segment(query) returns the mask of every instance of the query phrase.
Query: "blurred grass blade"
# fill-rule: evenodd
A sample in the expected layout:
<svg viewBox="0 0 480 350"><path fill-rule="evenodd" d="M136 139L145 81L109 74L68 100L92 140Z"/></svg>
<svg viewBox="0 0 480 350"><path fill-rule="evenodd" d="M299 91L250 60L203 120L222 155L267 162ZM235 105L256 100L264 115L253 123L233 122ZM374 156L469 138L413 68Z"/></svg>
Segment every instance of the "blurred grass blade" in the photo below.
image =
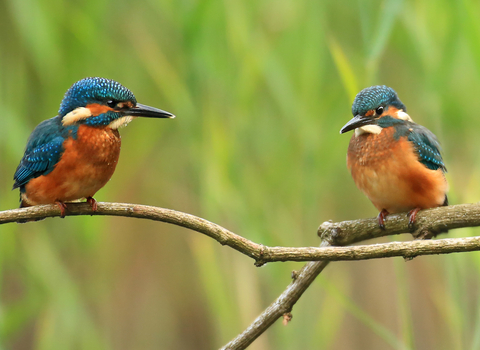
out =
<svg viewBox="0 0 480 350"><path fill-rule="evenodd" d="M334 38L330 37L328 41L330 52L334 60L335 65L337 69L344 87L350 99L353 100L359 90L357 80L352 67L347 58L344 52L340 46Z"/></svg>

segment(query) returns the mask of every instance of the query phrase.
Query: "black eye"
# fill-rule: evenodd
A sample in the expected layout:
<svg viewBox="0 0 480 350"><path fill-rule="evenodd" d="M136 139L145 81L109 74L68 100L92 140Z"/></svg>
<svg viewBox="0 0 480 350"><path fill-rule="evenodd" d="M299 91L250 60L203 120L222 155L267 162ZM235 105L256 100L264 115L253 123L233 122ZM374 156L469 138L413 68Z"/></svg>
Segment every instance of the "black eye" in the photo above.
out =
<svg viewBox="0 0 480 350"><path fill-rule="evenodd" d="M108 100L107 103L108 106L112 108L115 108L117 106L117 102L113 100Z"/></svg>
<svg viewBox="0 0 480 350"><path fill-rule="evenodd" d="M383 113L384 109L385 108L381 106L379 107L375 110L375 111L378 116L379 116Z"/></svg>

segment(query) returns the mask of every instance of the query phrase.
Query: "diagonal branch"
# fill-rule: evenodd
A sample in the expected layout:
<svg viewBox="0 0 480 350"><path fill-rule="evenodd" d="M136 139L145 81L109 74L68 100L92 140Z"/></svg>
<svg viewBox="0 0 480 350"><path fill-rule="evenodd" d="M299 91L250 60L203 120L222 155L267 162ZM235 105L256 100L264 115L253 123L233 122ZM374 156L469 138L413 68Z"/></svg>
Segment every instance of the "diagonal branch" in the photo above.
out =
<svg viewBox="0 0 480 350"><path fill-rule="evenodd" d="M254 341L276 321L283 316L288 320L292 309L296 302L328 264L330 261L316 261L307 263L295 276L294 280L290 284L274 302L256 318L248 328L223 347L222 350L229 350L244 349ZM404 214L389 216L386 225L386 230L379 229L376 219L368 219L336 223L324 222L319 228L318 233L322 240L321 247L328 247L334 245L344 245L353 244L365 240L378 237L408 232L408 220ZM480 226L480 204L463 204L454 206L436 208L422 211L417 214L415 235L427 237L446 230L455 228Z"/></svg>
<svg viewBox="0 0 480 350"><path fill-rule="evenodd" d="M323 270L328 265L329 261L317 261L307 263L300 271L296 273L293 280L290 284L275 301L262 312L248 327L244 332L240 334L222 348L220 350L237 350L244 349L254 341L276 321L281 317L290 313L293 307L299 299L315 279ZM323 241L321 247L329 246L329 242Z"/></svg>

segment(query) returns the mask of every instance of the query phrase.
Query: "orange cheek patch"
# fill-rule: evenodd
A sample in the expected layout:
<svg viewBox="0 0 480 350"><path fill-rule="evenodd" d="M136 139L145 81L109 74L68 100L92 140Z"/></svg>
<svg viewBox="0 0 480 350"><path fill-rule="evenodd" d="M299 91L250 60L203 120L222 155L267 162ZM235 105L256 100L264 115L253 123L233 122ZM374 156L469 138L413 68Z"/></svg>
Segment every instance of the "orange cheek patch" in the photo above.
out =
<svg viewBox="0 0 480 350"><path fill-rule="evenodd" d="M89 104L85 107L87 108L91 111L92 115L93 116L97 116L101 114L105 113L109 111L113 111L113 108L111 108L107 106L99 104Z"/></svg>
<svg viewBox="0 0 480 350"><path fill-rule="evenodd" d="M374 115L374 110L370 110L366 112L365 116L370 116Z"/></svg>
<svg viewBox="0 0 480 350"><path fill-rule="evenodd" d="M381 116L383 116L387 115L391 116L395 118L399 109L393 106L390 106L386 109L385 109Z"/></svg>

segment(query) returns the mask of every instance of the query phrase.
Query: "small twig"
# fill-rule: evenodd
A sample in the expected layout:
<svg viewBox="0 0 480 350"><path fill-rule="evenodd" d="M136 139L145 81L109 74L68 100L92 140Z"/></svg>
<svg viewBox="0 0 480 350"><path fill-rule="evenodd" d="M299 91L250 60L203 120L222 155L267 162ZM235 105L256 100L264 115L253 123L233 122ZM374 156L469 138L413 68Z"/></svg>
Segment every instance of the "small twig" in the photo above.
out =
<svg viewBox="0 0 480 350"><path fill-rule="evenodd" d="M244 349L254 341L281 317L286 313L290 313L293 307L299 299L315 279L329 263L329 261L308 262L301 270L296 273L296 277L275 301L269 306L249 325L247 329L236 337L220 350L234 350ZM330 244L323 240L321 246L327 246Z"/></svg>

